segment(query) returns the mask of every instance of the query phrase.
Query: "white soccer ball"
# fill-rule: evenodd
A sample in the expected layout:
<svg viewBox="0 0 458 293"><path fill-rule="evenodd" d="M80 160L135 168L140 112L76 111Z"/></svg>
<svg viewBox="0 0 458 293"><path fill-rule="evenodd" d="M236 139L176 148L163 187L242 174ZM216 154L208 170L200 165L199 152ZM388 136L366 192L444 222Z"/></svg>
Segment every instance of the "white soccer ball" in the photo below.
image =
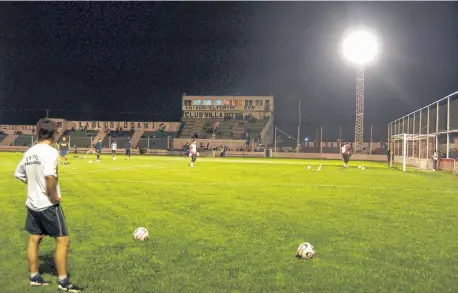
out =
<svg viewBox="0 0 458 293"><path fill-rule="evenodd" d="M92 164L92 160L91 161L90 159L89 164Z"/></svg>
<svg viewBox="0 0 458 293"><path fill-rule="evenodd" d="M311 168L311 166L308 166L307 169L310 170Z"/></svg>
<svg viewBox="0 0 458 293"><path fill-rule="evenodd" d="M365 167L363 166L360 168L363 170L365 170Z"/></svg>
<svg viewBox="0 0 458 293"><path fill-rule="evenodd" d="M113 157L113 160L116 160L116 157Z"/></svg>
<svg viewBox="0 0 458 293"><path fill-rule="evenodd" d="M361 166L358 166L359 169L361 169Z"/></svg>
<svg viewBox="0 0 458 293"><path fill-rule="evenodd" d="M148 230L147 229L143 227L140 227L134 230L136 231L133 232L133 236L135 240L139 240L141 241L148 240L149 234Z"/></svg>
<svg viewBox="0 0 458 293"><path fill-rule="evenodd" d="M305 243L300 244L297 250L296 257L299 259L305 259L309 260L313 258L316 252L314 248L310 243L307 242Z"/></svg>

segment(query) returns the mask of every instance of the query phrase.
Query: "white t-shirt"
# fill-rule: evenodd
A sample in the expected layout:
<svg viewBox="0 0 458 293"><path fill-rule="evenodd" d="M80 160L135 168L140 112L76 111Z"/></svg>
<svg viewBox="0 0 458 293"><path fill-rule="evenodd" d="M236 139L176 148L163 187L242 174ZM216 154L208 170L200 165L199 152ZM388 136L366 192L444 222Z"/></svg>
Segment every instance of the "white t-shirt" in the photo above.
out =
<svg viewBox="0 0 458 293"><path fill-rule="evenodd" d="M32 210L39 211L54 205L50 200L47 194L46 182L45 177L48 176L53 176L57 178L57 173L58 159L59 155L57 150L49 145L38 143L26 151L22 159L16 169L14 176L22 181L27 181L27 195L26 206ZM60 198L60 188L57 182L57 193Z"/></svg>
<svg viewBox="0 0 458 293"><path fill-rule="evenodd" d="M115 142L113 143L112 144L112 150L115 150L116 152L117 148L117 143Z"/></svg>
<svg viewBox="0 0 458 293"><path fill-rule="evenodd" d="M192 143L190 146L190 153L194 155L195 154L197 153L197 147L195 143Z"/></svg>
<svg viewBox="0 0 458 293"><path fill-rule="evenodd" d="M344 154L348 154L348 152L349 146L345 145L341 147L341 153Z"/></svg>

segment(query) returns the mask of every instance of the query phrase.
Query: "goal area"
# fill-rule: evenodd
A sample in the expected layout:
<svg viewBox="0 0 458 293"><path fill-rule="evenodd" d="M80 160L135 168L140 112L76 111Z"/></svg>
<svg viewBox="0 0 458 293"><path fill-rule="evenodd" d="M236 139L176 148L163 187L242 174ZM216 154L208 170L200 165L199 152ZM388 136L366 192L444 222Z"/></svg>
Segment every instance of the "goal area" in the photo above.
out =
<svg viewBox="0 0 458 293"><path fill-rule="evenodd" d="M391 158L390 163L394 163L398 166L401 165L403 171L410 167L415 169L432 170L442 170L457 173L458 145L458 90L432 103L399 118L393 121L388 124L388 142L391 153ZM437 166L433 159L434 153L437 153Z"/></svg>
<svg viewBox="0 0 458 293"><path fill-rule="evenodd" d="M407 167L425 170L433 170L433 157L434 153L437 149L437 135L415 134L410 134L402 133L404 134L393 135L391 138L392 162L396 164L401 164L403 171L406 171Z"/></svg>
<svg viewBox="0 0 458 293"><path fill-rule="evenodd" d="M433 159L434 152L437 151L437 135L419 135L405 134L395 135L391 137L392 163L402 166L402 170L405 171L409 168L425 170L433 170L434 166ZM442 170L458 174L458 165L455 159L451 158L441 158L439 156L436 168Z"/></svg>

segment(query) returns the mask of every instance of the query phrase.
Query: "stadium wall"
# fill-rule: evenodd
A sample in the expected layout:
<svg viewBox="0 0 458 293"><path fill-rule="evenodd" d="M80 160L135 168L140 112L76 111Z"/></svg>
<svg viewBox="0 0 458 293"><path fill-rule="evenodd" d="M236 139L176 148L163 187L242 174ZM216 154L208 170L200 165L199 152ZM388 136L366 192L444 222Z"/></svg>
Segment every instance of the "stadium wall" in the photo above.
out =
<svg viewBox="0 0 458 293"><path fill-rule="evenodd" d="M221 139L197 139L198 149L201 148L207 148L207 144L209 149L210 148L216 148L222 145L227 146L231 149L238 149L246 146L246 140L241 140ZM191 143L193 139L187 138L175 138L173 142L173 149L178 150L182 150L183 148L186 143Z"/></svg>
<svg viewBox="0 0 458 293"><path fill-rule="evenodd" d="M161 130L169 132L177 132L181 124L180 122L156 122L134 121L125 122L127 121L67 121L63 119L59 119L51 118L51 120L56 121L59 130L64 126L65 130L78 130L82 129L89 130L111 130L115 131L121 128L126 131L133 129L147 131L156 131ZM19 130L22 134L31 135L35 134L35 125L14 125L0 124L0 131L6 134L16 134Z"/></svg>
<svg viewBox="0 0 458 293"><path fill-rule="evenodd" d="M115 131L121 129L125 131L135 130L150 131L155 131L162 130L168 132L176 132L179 130L181 123L179 122L158 122L136 121L71 121L75 130L85 129L88 130L108 130Z"/></svg>
<svg viewBox="0 0 458 293"><path fill-rule="evenodd" d="M5 134L15 134L19 132L22 134L29 135L34 135L35 133L35 125L14 125L0 124L0 131L4 133ZM50 120L56 121L58 132L62 132L66 130L69 126L64 119L50 118Z"/></svg>

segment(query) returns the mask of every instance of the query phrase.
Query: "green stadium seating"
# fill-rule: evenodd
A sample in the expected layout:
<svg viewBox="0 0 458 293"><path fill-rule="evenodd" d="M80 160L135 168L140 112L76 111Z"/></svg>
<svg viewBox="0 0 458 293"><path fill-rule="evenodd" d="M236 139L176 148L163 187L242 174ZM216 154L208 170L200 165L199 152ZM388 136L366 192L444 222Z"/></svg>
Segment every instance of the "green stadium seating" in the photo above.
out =
<svg viewBox="0 0 458 293"><path fill-rule="evenodd" d="M32 135L26 135L20 134L22 135L18 135L18 137L14 140L12 145L15 146L31 146L36 139L36 137Z"/></svg>

